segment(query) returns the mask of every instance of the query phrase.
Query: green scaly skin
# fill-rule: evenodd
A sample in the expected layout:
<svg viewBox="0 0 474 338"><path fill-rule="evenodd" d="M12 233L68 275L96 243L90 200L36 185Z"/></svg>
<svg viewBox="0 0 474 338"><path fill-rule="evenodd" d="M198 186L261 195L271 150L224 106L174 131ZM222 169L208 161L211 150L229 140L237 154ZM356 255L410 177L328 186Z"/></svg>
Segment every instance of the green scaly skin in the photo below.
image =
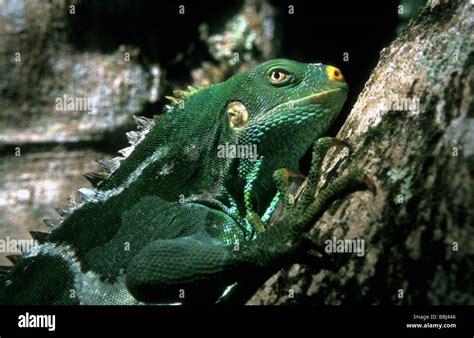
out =
<svg viewBox="0 0 474 338"><path fill-rule="evenodd" d="M47 220L53 229L46 235L32 233L42 243L31 252L24 254L0 281L0 302L8 304L88 304L191 303L243 303L266 278L289 263L304 246L303 235L335 198L362 187L366 175L362 170L355 170L345 177L338 178L314 198L322 159L334 140L322 138L336 118L346 99L347 86L336 68L319 64L306 64L277 58L249 71L235 75L226 81L201 89L175 93L182 98L171 98L174 104L152 122L139 118L143 133L129 135L134 149L115 171L94 189L80 190L85 202L61 212L63 220L59 225ZM298 170L298 161L314 142L313 161L306 188L295 206L289 193L287 169ZM256 145L257 155L253 158L220 156L218 148L224 145ZM283 213L266 231L268 218L280 199L283 204ZM224 289L231 285L230 292L222 297ZM229 107L238 102L237 113ZM100 176L92 175L92 182Z"/></svg>

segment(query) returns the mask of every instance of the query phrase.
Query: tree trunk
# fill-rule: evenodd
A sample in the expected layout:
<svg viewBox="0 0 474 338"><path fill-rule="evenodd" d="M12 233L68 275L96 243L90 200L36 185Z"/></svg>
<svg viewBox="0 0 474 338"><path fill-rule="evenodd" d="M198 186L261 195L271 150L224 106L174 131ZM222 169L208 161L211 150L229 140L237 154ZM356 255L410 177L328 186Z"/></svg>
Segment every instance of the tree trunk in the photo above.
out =
<svg viewBox="0 0 474 338"><path fill-rule="evenodd" d="M355 151L347 157L339 150L330 151L326 160L327 172L345 157L337 172L339 176L354 167L366 168L377 186L376 196L369 192L357 192L332 205L313 228L312 235L322 249L332 248L327 240L363 240L363 256L356 253L328 253L333 262L331 269L321 270L309 265L294 265L273 276L250 300L249 304L474 304L474 242L473 179L474 163L473 56L473 28L472 5L469 1L431 1L391 44L381 52L380 60L337 137L349 141Z"/></svg>

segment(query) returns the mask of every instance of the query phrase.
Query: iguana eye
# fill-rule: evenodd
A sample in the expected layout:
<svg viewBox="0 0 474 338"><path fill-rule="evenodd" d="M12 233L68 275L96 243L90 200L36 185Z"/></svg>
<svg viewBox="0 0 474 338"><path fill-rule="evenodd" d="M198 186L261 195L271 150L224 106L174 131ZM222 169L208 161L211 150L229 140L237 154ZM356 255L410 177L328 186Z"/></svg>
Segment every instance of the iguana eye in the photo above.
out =
<svg viewBox="0 0 474 338"><path fill-rule="evenodd" d="M245 126L248 120L248 116L249 114L247 109L243 103L239 101L233 101L228 104L227 109L228 118L229 124L233 129L238 130Z"/></svg>
<svg viewBox="0 0 474 338"><path fill-rule="evenodd" d="M279 69L274 69L270 71L269 76L271 82L275 84L279 84L283 82L287 77L287 72L283 70Z"/></svg>

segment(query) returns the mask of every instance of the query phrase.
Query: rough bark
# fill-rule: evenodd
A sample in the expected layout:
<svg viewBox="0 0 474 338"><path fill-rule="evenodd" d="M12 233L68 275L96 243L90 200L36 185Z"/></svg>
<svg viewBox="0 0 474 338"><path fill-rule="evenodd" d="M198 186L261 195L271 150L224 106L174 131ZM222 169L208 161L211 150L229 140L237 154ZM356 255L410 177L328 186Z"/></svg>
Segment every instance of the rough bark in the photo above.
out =
<svg viewBox="0 0 474 338"><path fill-rule="evenodd" d="M273 276L251 300L249 304L291 304L296 303L329 304L354 303L389 304L426 303L434 304L473 303L472 277L474 244L473 229L473 180L474 130L472 102L473 74L473 33L472 4L459 1L432 1L389 47L382 51L380 61L338 136L352 143L355 152L343 161L337 173L342 174L353 167L367 168L376 183L378 191L376 197L367 192L356 193L334 204L314 226L313 236L323 249L325 239L364 239L365 253L362 257L352 254L332 254L333 268L321 271L309 265L295 265ZM40 219L57 218L53 207L62 206L74 190L87 183L80 175L96 169L93 160L120 149L118 142L125 144L124 130L132 129L131 115L140 114L162 97L164 91L175 86L158 64L138 63L139 50L127 45L111 52L81 50L72 45L65 35L68 29L69 5L75 3L77 12L89 10L78 1L26 1L0 2L1 35L0 84L0 151L0 237L29 238L28 230L40 230ZM235 72L276 54L274 30L276 25L273 7L264 1L248 0L223 29L217 32L201 26L201 38L209 49L210 60L200 60L199 66L190 70L190 78L197 84L216 82ZM55 99L65 94L93 98L97 114L55 111ZM339 151L330 151L326 165L329 171L345 156ZM396 103L416 103L416 97L420 100L420 109L400 109ZM241 64L233 64L233 50L240 50ZM176 64L184 68L183 55L177 54ZM123 62L124 52L131 52L131 62ZM21 52L21 62L15 60L16 52ZM0 266L8 261L0 257ZM18 146L22 156L15 156Z"/></svg>
<svg viewBox="0 0 474 338"><path fill-rule="evenodd" d="M98 166L93 159L109 157L107 146L113 145L114 152L127 144L123 133L133 128L132 115L141 112L145 103L158 99L154 93L160 90L159 76L161 71L156 65L155 76L136 61L137 49L124 47L111 54L76 50L67 39L67 25L70 14L69 7L65 1L25 1L0 1L0 74L0 208L0 238L29 240L29 230L46 231L47 227L42 223L42 219L59 217L53 208L65 206L79 187L89 185L82 175L89 171L97 171ZM57 100L65 98L87 99L92 110L80 110L58 109ZM1 253L0 265L10 263L4 256L9 253ZM130 52L130 62L125 61L124 52Z"/></svg>
<svg viewBox="0 0 474 338"><path fill-rule="evenodd" d="M363 239L365 244L364 256L348 253L336 253L328 254L333 260L331 269L319 270L309 265L295 265L276 274L250 299L249 304L474 304L474 248L473 173L474 169L473 48L473 27L472 6L469 1L433 1L424 8L390 45L381 52L380 60L337 137L349 141L355 150L342 164L336 173L340 175L355 167L366 168L377 185L377 192L375 196L368 192L358 192L334 204L315 225L312 232L315 241L324 249L327 239ZM338 150L328 153L326 164L329 172L344 155ZM415 105L419 98L419 110ZM404 100L410 105L403 107Z"/></svg>

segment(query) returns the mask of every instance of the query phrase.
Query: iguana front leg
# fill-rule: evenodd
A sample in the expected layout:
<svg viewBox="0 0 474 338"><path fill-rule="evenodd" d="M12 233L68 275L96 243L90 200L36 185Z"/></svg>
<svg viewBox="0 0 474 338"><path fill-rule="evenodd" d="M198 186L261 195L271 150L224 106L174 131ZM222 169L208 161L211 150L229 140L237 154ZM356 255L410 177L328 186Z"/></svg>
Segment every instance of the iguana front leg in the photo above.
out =
<svg viewBox="0 0 474 338"><path fill-rule="evenodd" d="M299 198L295 206L291 203L292 197L287 197L282 200L288 200L284 204L282 214L278 220L264 233L257 237L257 239L248 245L258 248L270 247L272 243L280 243L280 245L270 250L270 255L267 257L268 261L278 261L280 256L288 256L288 254L295 251L301 244L306 242L303 235L308 231L315 222L335 199L342 197L352 192L369 188L374 192L375 189L371 180L363 169L354 169L344 176L337 178L316 194L317 187L320 180L322 163L326 153L329 148L336 145L346 145L337 139L326 137L316 141L313 147L313 155L311 167L307 180L307 186ZM275 178L281 195L289 194L288 180L282 179L282 173L277 170ZM259 256L265 256L265 253ZM271 263L262 263L268 265Z"/></svg>
<svg viewBox="0 0 474 338"><path fill-rule="evenodd" d="M259 234L255 240L245 242L239 247L214 244L210 241L190 237L156 241L143 249L131 263L127 271L127 286L132 294L140 300L149 302L172 301L189 301L193 302L216 301L221 291L227 286L237 282L237 286L233 288L229 294L221 299L220 303L242 303L272 274L293 261L294 255L300 248L303 234L307 232L318 218L335 199L353 191L367 188L367 176L364 170L356 169L331 183L314 198L314 191L319 180L321 164L327 149L333 144L333 140L325 138L317 141L314 147L313 160L307 187L296 206L288 202L280 218L267 230ZM278 183L281 195L289 191L284 185L285 179ZM212 290L216 292L207 293Z"/></svg>
<svg viewBox="0 0 474 338"><path fill-rule="evenodd" d="M309 249L315 249L311 246L313 242L306 236L311 227L330 204L334 200L351 192L368 188L374 191L374 187L364 170L356 169L350 172L347 176L341 177L332 182L315 197L316 190L320 179L323 160L329 148L340 145L349 146L345 142L329 137L318 139L313 145L312 164L306 182L306 186L295 205L295 198L291 193L289 186L288 173L286 169L277 170L274 174L274 179L278 189L278 193L283 203L283 210L280 217L266 232L261 234L243 250L241 258L245 261L251 261L258 266L247 280L239 284L220 300L220 303L231 304L244 302L253 295L258 288L274 273L286 265L301 259L300 254L306 255Z"/></svg>

